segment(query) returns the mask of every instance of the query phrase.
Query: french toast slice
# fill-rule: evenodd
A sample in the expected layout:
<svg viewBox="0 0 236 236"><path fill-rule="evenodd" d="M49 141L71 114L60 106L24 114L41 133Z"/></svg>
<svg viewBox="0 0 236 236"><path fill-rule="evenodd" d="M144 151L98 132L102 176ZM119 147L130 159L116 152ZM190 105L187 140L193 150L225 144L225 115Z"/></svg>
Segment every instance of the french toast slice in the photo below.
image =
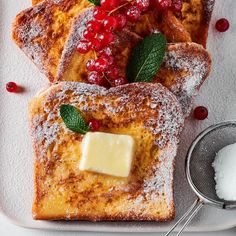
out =
<svg viewBox="0 0 236 236"><path fill-rule="evenodd" d="M169 44L168 49L166 53L164 61L161 67L153 81L154 82L160 83L169 89L177 98L181 105L185 117L187 117L190 113L194 99L202 85L209 75L211 70L211 57L207 51L200 45L195 43L179 43L177 44Z"/></svg>
<svg viewBox="0 0 236 236"><path fill-rule="evenodd" d="M183 108L184 114L187 116L190 112L193 99L200 87L209 75L211 68L211 58L208 52L201 45L194 43L176 43L172 44L168 44L165 59L154 81L155 82L160 82L175 94L179 100ZM68 38L63 50L58 69L57 81L66 81L83 82L88 83L87 79L88 77L88 71L86 67L86 63L89 59L94 58L93 51L83 55L77 52L76 48L76 44L83 36L83 32L86 24L91 18L92 9L87 9L75 20ZM110 45L111 52L114 57L120 71L120 75L126 77L126 66L130 57L132 50L135 46L142 38L127 29L126 29L116 34L116 39L114 43Z"/></svg>
<svg viewBox="0 0 236 236"><path fill-rule="evenodd" d="M173 194L173 180L174 162L180 134L184 123L184 119L180 105L176 98L170 91L160 84L148 83L135 83L108 89L94 85L72 82L58 82L32 100L29 107L30 127L35 154L34 188L33 218L40 220L52 220L65 219L100 221L105 220L114 221L118 220L123 221L133 220L138 221L166 221L172 219L175 214ZM93 118L101 121L101 132L131 135L135 141L134 158L129 178L121 178L90 172L82 171L78 169L81 153L81 142L84 135L68 131L59 114L59 107L63 104L70 104L76 106L86 120Z"/></svg>
<svg viewBox="0 0 236 236"><path fill-rule="evenodd" d="M25 53L48 78L51 81L57 81L57 70L64 44L68 36L72 21L77 15L82 13L82 12L92 5L86 0L62 0L56 1L50 0L46 0L22 12L16 17L13 27L13 38L16 43ZM214 0L185 0L184 3L183 11L180 15L175 15L171 12L167 12L162 14L151 11L147 12L141 19L140 23L133 25L129 25L129 29L135 33L143 36L157 29L161 31L166 35L169 42L181 42L192 41L202 43L205 47L209 23L212 10L213 10Z"/></svg>
<svg viewBox="0 0 236 236"><path fill-rule="evenodd" d="M13 24L13 30L12 35L13 39L26 55L30 58L43 74L45 74L48 79L52 81L56 74L57 68L63 47L69 32L72 21L76 15L92 5L88 0L60 0L56 1L52 0L45 0L45 1L27 9L18 14Z"/></svg>

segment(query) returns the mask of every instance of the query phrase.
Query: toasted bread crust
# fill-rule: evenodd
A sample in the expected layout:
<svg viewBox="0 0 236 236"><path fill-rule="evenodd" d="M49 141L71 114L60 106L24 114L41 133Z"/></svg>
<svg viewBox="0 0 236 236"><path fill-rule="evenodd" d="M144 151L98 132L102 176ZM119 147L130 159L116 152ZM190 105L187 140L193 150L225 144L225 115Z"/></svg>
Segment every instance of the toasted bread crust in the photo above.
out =
<svg viewBox="0 0 236 236"><path fill-rule="evenodd" d="M211 69L211 58L209 54L201 45L194 43L177 43L175 44L168 44L167 50L164 62L155 79L154 82L159 82L172 91L177 97L182 105L184 113L187 117L191 109L192 102L194 97L209 74ZM79 54L76 49L76 44L83 36L83 32L87 21L91 20L92 16L92 8L85 11L75 20L63 50L62 55L58 69L57 81L66 81L83 82L87 83L88 71L86 68L86 62L93 57L92 52L85 55ZM120 71L120 75L126 77L126 66L130 57L132 50L135 46L142 38L132 32L128 28L116 35L115 43L110 45L111 50Z"/></svg>
<svg viewBox="0 0 236 236"><path fill-rule="evenodd" d="M91 5L87 0L60 0L56 1L50 0L46 0L33 7L27 9L18 14L13 24L13 30L12 35L13 39L16 43L30 59L34 62L41 72L45 74L51 82L56 75L57 67L65 41L67 37L73 18L79 13Z"/></svg>
<svg viewBox="0 0 236 236"><path fill-rule="evenodd" d="M33 208L34 219L49 220L70 219L98 221L107 220L117 220L126 221L130 220L145 221L166 221L172 219L175 214L173 195L173 181L174 159L180 134L184 120L180 106L175 96L160 84L151 84L143 83L126 85L108 90L97 86L78 83L66 82L54 85L33 100L30 105L30 123L35 153L35 194ZM79 171L77 167L80 156L80 143L83 136L67 130L58 114L58 109L61 104L74 104L81 112L86 120L93 117L101 121L101 131L116 133L124 133L133 136L137 145L133 165L130 176L126 179ZM170 117L169 121L164 117Z"/></svg>
<svg viewBox="0 0 236 236"><path fill-rule="evenodd" d="M195 43L181 43L177 44L169 44L168 47L164 62L153 82L160 83L166 87L175 94L180 103L182 107L183 112L186 118L188 116L191 110L193 101L195 97L202 85L208 77L210 73L211 69L211 57L207 51L200 45Z"/></svg>
<svg viewBox="0 0 236 236"><path fill-rule="evenodd" d="M17 16L13 28L13 38L17 44L25 53L50 80L51 82L57 80L58 66L64 46L65 41L68 37L69 31L73 18L91 6L87 0L62 0L58 1L46 0L24 11ZM161 15L158 18L156 12L150 12L143 16L138 24L134 25L129 25L129 30L139 35L143 36L157 29L161 31L166 35L169 42L175 42L192 41L206 45L207 34L211 13L213 9L214 0L185 0L183 10L181 14L175 16L171 13ZM160 17L163 20L155 20Z"/></svg>

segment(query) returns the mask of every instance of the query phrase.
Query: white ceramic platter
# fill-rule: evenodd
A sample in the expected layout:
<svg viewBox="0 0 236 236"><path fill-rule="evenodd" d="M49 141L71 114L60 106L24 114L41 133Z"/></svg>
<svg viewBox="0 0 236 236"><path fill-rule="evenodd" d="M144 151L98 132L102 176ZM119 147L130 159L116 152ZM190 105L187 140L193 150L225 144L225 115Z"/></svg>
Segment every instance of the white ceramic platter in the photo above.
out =
<svg viewBox="0 0 236 236"><path fill-rule="evenodd" d="M1 213L7 217L14 223L25 227L62 230L93 231L132 232L158 232L167 231L172 223L156 223L128 222L124 223L116 222L99 223L79 222L53 222L33 221L31 215L31 209L33 190L33 155L30 138L28 133L27 116L27 106L28 102L38 91L47 86L47 80L38 71L34 66L14 44L11 40L11 24L16 14L23 9L30 6L30 0L0 0L0 109L0 201ZM213 70L210 77L202 88L200 93L195 102L196 105L204 105L209 108L209 119L201 122L195 121L190 119L186 122L186 126L182 136L181 143L177 160L177 168L175 174L175 198L178 219L190 204L194 201L194 195L189 188L184 175L184 161L187 149L194 137L202 130L208 126L220 121L236 119L236 0L216 0L216 4L210 29L210 34L208 44L208 48L212 55L213 59ZM219 230L236 226L236 211L229 211L217 210L209 207L202 210L187 229L189 231L200 231ZM215 20L224 16L229 19L231 23L231 27L229 31L223 34L217 33L214 29ZM24 93L16 94L10 94L5 91L5 83L9 81L15 81L27 89Z"/></svg>

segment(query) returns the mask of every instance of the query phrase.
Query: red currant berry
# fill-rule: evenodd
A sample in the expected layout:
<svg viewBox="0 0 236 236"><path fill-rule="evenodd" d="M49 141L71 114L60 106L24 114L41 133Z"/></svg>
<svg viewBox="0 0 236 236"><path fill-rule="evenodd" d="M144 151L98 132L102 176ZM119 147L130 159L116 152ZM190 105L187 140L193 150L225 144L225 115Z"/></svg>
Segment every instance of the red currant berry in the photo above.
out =
<svg viewBox="0 0 236 236"><path fill-rule="evenodd" d="M171 9L175 12L181 12L182 8L183 5L182 0L172 0L172 4Z"/></svg>
<svg viewBox="0 0 236 236"><path fill-rule="evenodd" d="M222 18L218 20L215 25L216 30L220 32L224 32L228 30L230 26L230 25L228 20L224 18Z"/></svg>
<svg viewBox="0 0 236 236"><path fill-rule="evenodd" d="M95 37L95 33L91 31L87 30L86 29L83 33L83 37L88 40L89 40Z"/></svg>
<svg viewBox="0 0 236 236"><path fill-rule="evenodd" d="M101 0L100 2L102 9L107 10L112 10L120 5L121 0Z"/></svg>
<svg viewBox="0 0 236 236"><path fill-rule="evenodd" d="M95 69L95 60L90 59L89 61L88 59L88 63L87 61L86 66L87 70L92 71L96 70Z"/></svg>
<svg viewBox="0 0 236 236"><path fill-rule="evenodd" d="M95 39L91 39L90 41L93 49L97 52L101 50L102 49L102 45L100 41L98 39L94 38Z"/></svg>
<svg viewBox="0 0 236 236"><path fill-rule="evenodd" d="M95 71L94 72L90 72L88 76L88 82L92 84L100 85L101 87L102 83L103 85L104 79L103 75Z"/></svg>
<svg viewBox="0 0 236 236"><path fill-rule="evenodd" d="M103 54L105 54L109 56L112 55L112 49L110 47L106 47L98 53Z"/></svg>
<svg viewBox="0 0 236 236"><path fill-rule="evenodd" d="M117 29L121 29L126 26L127 22L127 20L126 16L122 14L118 14L117 16L116 14L117 25Z"/></svg>
<svg viewBox="0 0 236 236"><path fill-rule="evenodd" d="M103 26L105 30L112 30L116 29L117 25L117 22L116 17L111 16L107 16L109 17L106 17L103 23Z"/></svg>
<svg viewBox="0 0 236 236"><path fill-rule="evenodd" d="M116 80L118 77L119 73L119 69L115 67L113 68L109 69L111 70L106 71L106 73L107 77L111 80Z"/></svg>
<svg viewBox="0 0 236 236"><path fill-rule="evenodd" d="M101 7L96 7L94 11L93 15L96 20L104 20L107 15L106 12L101 9Z"/></svg>
<svg viewBox="0 0 236 236"><path fill-rule="evenodd" d="M148 10L150 3L150 1L148 0L136 0L135 3L135 4L141 11L145 11Z"/></svg>
<svg viewBox="0 0 236 236"><path fill-rule="evenodd" d="M127 83L126 79L123 77L121 77L114 80L114 86L118 86L123 85Z"/></svg>
<svg viewBox="0 0 236 236"><path fill-rule="evenodd" d="M132 6L127 10L126 15L128 19L129 20L133 22L135 22L139 20L141 15L141 13L140 9L135 6Z"/></svg>
<svg viewBox="0 0 236 236"><path fill-rule="evenodd" d="M206 107L202 106L199 106L195 108L194 111L194 117L198 120L203 120L207 118L208 116L208 111Z"/></svg>
<svg viewBox="0 0 236 236"><path fill-rule="evenodd" d="M156 0L150 0L150 9L152 9L156 7Z"/></svg>
<svg viewBox="0 0 236 236"><path fill-rule="evenodd" d="M102 85L100 85L108 89L111 87L110 81L109 81L106 79L104 79L104 81Z"/></svg>
<svg viewBox="0 0 236 236"><path fill-rule="evenodd" d="M87 25L87 30L91 31L95 33L101 32L100 31L102 27L102 23L98 21L94 20L90 21L89 21Z"/></svg>
<svg viewBox="0 0 236 236"><path fill-rule="evenodd" d="M111 32L103 32L105 33L101 33L98 37L101 42L103 45L103 46L107 46L108 45L115 40L115 37L113 33Z"/></svg>
<svg viewBox="0 0 236 236"><path fill-rule="evenodd" d="M90 130L93 132L98 131L101 125L100 126L100 121L95 119L91 119L90 121L89 119L88 125L89 123Z"/></svg>
<svg viewBox="0 0 236 236"><path fill-rule="evenodd" d="M156 6L157 10L162 11L166 10L172 6L172 1L170 0L156 0Z"/></svg>
<svg viewBox="0 0 236 236"><path fill-rule="evenodd" d="M105 72L107 69L109 65L108 61L105 59L101 57L99 58L95 61L95 71L100 72Z"/></svg>
<svg viewBox="0 0 236 236"><path fill-rule="evenodd" d="M82 54L85 54L90 51L91 47L91 45L88 41L84 40L83 40L79 41L79 42L77 46L77 51Z"/></svg>
<svg viewBox="0 0 236 236"><path fill-rule="evenodd" d="M16 93L18 91L18 87L16 83L14 82L8 82L6 85L6 90L11 93Z"/></svg>
<svg viewBox="0 0 236 236"><path fill-rule="evenodd" d="M101 54L101 58L103 58L107 61L109 65L112 65L114 62L115 58L113 56L105 54Z"/></svg>

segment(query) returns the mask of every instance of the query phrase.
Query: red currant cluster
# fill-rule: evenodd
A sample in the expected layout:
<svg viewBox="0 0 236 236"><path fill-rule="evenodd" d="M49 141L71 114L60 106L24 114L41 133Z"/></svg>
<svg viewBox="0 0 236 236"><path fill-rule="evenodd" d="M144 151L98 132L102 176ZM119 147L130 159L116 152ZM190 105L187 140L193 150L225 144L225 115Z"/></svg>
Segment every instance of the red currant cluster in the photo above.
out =
<svg viewBox="0 0 236 236"><path fill-rule="evenodd" d="M137 22L140 18L142 13L148 10L150 6L154 5L159 10L163 11L171 8L172 10L179 11L182 7L182 0L101 0L101 6L95 8L93 14L94 20L89 21L86 29L83 33L83 39L78 42L77 51L82 54L85 54L92 50L95 52L96 59L91 59L87 62L86 67L89 72L88 77L88 82L94 84L105 86L116 86L126 84L126 79L122 76L121 76L110 47L108 46L115 41L115 31L120 31L126 26L127 22Z"/></svg>
<svg viewBox="0 0 236 236"><path fill-rule="evenodd" d="M162 11L167 10L171 10L175 12L181 12L182 6L182 0L156 0L155 2L155 6L157 9L158 10Z"/></svg>

